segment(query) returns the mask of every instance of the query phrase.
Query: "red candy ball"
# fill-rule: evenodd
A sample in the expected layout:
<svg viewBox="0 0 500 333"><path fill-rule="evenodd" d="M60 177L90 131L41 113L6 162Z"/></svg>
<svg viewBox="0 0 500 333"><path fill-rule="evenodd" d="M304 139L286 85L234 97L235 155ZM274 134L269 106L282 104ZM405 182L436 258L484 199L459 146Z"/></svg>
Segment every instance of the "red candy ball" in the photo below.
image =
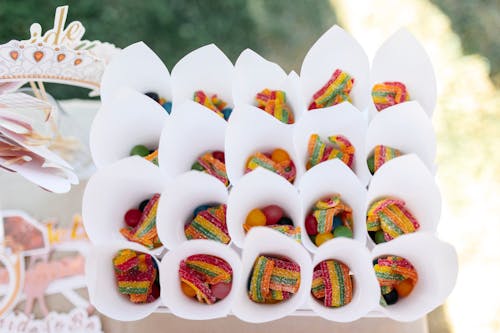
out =
<svg viewBox="0 0 500 333"><path fill-rule="evenodd" d="M214 158L218 160L223 163L225 163L225 156L224 152L220 151L214 151L212 154Z"/></svg>
<svg viewBox="0 0 500 333"><path fill-rule="evenodd" d="M231 283L219 282L211 287L212 292L214 296L218 299L223 299L230 293L232 284Z"/></svg>
<svg viewBox="0 0 500 333"><path fill-rule="evenodd" d="M136 227L140 220L142 216L142 212L138 209L131 209L127 211L124 217L125 223L130 227Z"/></svg>
<svg viewBox="0 0 500 333"><path fill-rule="evenodd" d="M263 208L262 211L266 217L266 225L272 225L277 224L279 220L283 217L283 211L280 206L274 205L270 205Z"/></svg>
<svg viewBox="0 0 500 333"><path fill-rule="evenodd" d="M311 214L306 217L305 224L306 231L308 235L313 236L318 234L317 227L317 221L315 217Z"/></svg>

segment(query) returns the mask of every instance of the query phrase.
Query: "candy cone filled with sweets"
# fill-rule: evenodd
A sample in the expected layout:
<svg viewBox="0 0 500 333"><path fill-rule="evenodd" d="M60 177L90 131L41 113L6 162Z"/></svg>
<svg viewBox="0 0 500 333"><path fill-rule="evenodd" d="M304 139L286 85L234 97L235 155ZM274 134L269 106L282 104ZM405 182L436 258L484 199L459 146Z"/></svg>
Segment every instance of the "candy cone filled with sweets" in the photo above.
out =
<svg viewBox="0 0 500 333"><path fill-rule="evenodd" d="M187 101L194 101L204 106L205 111L210 111L217 115L222 119L228 120L234 106L232 99L233 64L219 48L213 44L210 44L199 48L191 52L185 56L176 64L172 70L173 112L177 112L177 108Z"/></svg>
<svg viewBox="0 0 500 333"><path fill-rule="evenodd" d="M415 154L409 154L386 162L377 172L372 179L367 194L366 221L370 244L387 242L404 234L423 231L435 232L441 211L441 198L439 190L433 176L427 168Z"/></svg>
<svg viewBox="0 0 500 333"><path fill-rule="evenodd" d="M90 301L99 312L115 320L128 321L140 320L152 313L160 306L161 302L159 296L158 271L159 262L153 254L139 244L123 241L115 241L93 246L86 258L86 277Z"/></svg>
<svg viewBox="0 0 500 333"><path fill-rule="evenodd" d="M121 88L125 87L143 94L147 94L151 97L157 97L155 100L167 109L171 106L172 97L170 75L168 70L159 57L143 42L137 42L125 48L115 55L107 66L102 78L100 89L100 95L103 103L109 103L113 97ZM170 106L166 105L170 102Z"/></svg>
<svg viewBox="0 0 500 333"><path fill-rule="evenodd" d="M249 230L242 255L242 277L243 285L237 291L236 299L233 308L233 313L241 320L253 323L260 323L275 320L291 314L307 300L312 280L312 270L310 257L306 250L295 241L278 232L267 228L259 227ZM278 276L288 278L283 279Z"/></svg>
<svg viewBox="0 0 500 333"><path fill-rule="evenodd" d="M369 64L367 56L359 43L343 29L335 25L323 34L315 43L308 52L303 61L300 74L301 87L304 100L310 111L331 106L345 102L349 102L362 111L369 103Z"/></svg>
<svg viewBox="0 0 500 333"><path fill-rule="evenodd" d="M105 244L112 240L129 240L141 244L147 248L160 250L161 246L156 230L156 213L159 202L159 195L167 186L167 182L163 177L158 167L140 157L134 156L119 161L96 172L90 179L84 193L82 205L83 219L86 231L91 241L95 244Z"/></svg>
<svg viewBox="0 0 500 333"><path fill-rule="evenodd" d="M294 133L294 141L297 151L298 170L308 170L315 166L331 159L338 159L344 162L357 176L364 185L368 183L370 176L369 171L363 156L365 156L365 144L366 122L361 112L348 103L343 103L332 107L306 113L297 124Z"/></svg>
<svg viewBox="0 0 500 333"><path fill-rule="evenodd" d="M235 186L244 174L251 172L259 167L265 168L279 174L293 184L296 179L300 177L301 169L297 166L295 150L292 139L293 127L276 120L274 117L260 110L255 110L255 106L246 105L241 107L236 108L228 125L226 133L225 149L226 157L226 167L230 181Z"/></svg>
<svg viewBox="0 0 500 333"><path fill-rule="evenodd" d="M266 226L266 228L273 228L289 236L296 240L300 240L301 232L299 225L302 213L300 199L296 188L283 178L276 174L263 168L260 168L250 173L245 175L237 185L230 192L228 200L227 221L229 232L236 246L243 248L247 232L254 227L261 226ZM276 212L280 216L274 216Z"/></svg>
<svg viewBox="0 0 500 333"><path fill-rule="evenodd" d="M195 171L190 171L177 177L163 194L158 209L158 235L167 248L172 250L191 239L210 239L227 245L231 241L226 222L227 188L215 178L206 174Z"/></svg>
<svg viewBox="0 0 500 333"><path fill-rule="evenodd" d="M279 65L265 59L250 49L246 49L239 56L235 64L235 75L233 87L233 95L234 101L236 106L251 105L256 106L263 111L274 116L277 120L290 125L299 119L305 108L300 91L300 84L298 75L292 71L288 76Z"/></svg>
<svg viewBox="0 0 500 333"><path fill-rule="evenodd" d="M402 155L411 153L415 153L432 173L435 170L436 140L431 121L417 101L412 101L388 108L374 118L369 124L366 136L366 143L367 163L371 173L374 174L385 162Z"/></svg>
<svg viewBox="0 0 500 333"><path fill-rule="evenodd" d="M165 305L171 310L173 314L182 318L196 320L202 320L222 318L228 315L236 296L237 292L241 287L241 262L234 250L220 243L209 240L193 240L182 244L164 256L160 265L162 293L161 297Z"/></svg>
<svg viewBox="0 0 500 333"><path fill-rule="evenodd" d="M133 155L137 155L147 158L152 162L155 157L154 153L158 150L161 132L169 115L161 105L149 97L129 88L124 87L115 93L109 102L102 104L93 121L90 131L90 148L93 160L97 167L101 168L126 157Z"/></svg>
<svg viewBox="0 0 500 333"><path fill-rule="evenodd" d="M316 314L328 320L339 322L350 322L366 316L378 303L380 295L377 281L373 273L370 253L363 244L349 239L344 238L326 244L318 249L313 258L313 279L309 301L309 305Z"/></svg>
<svg viewBox="0 0 500 333"><path fill-rule="evenodd" d="M392 319L399 321L412 321L422 317L443 303L452 291L456 281L458 270L458 264L456 251L452 246L438 239L430 233L423 232L402 236L390 242L378 245L372 250L373 266L379 282L380 302L374 310Z"/></svg>
<svg viewBox="0 0 500 333"><path fill-rule="evenodd" d="M314 167L303 176L299 185L300 196L302 204L302 216L300 220L300 224L302 231L302 240L305 247L312 252L316 252L320 246L328 241L335 242L336 238L349 237L364 244L366 239L366 227L364 211L366 195L366 191L353 172L340 160L334 159L320 164Z"/></svg>
<svg viewBox="0 0 500 333"><path fill-rule="evenodd" d="M172 115L166 124L161 135L159 155L160 167L164 173L173 178L181 174L190 170L195 170L206 173L216 178L228 187L229 181L227 176L224 152L224 141L226 130L226 122L214 113L206 112L205 108L199 104L192 101L187 101L177 108L177 112Z"/></svg>
<svg viewBox="0 0 500 333"><path fill-rule="evenodd" d="M431 61L422 46L408 30L404 29L400 29L385 41L381 46L376 53L371 66L370 81L371 100L369 111L371 118L385 111L389 107L394 105L411 101L417 101L425 111L428 116L431 117L436 103L437 90L435 76Z"/></svg>

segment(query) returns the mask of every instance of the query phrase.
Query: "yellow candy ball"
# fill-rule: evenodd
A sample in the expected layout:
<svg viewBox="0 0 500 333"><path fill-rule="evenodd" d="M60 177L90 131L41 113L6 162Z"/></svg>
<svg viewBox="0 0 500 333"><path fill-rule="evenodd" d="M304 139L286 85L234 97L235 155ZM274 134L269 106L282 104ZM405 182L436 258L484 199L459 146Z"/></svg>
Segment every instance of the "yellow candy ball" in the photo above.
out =
<svg viewBox="0 0 500 333"><path fill-rule="evenodd" d="M325 233L321 233L316 236L315 241L316 245L319 246L326 242L326 241L330 240L334 238L334 236L331 232L327 232Z"/></svg>
<svg viewBox="0 0 500 333"><path fill-rule="evenodd" d="M290 160L290 156L289 155L285 150L279 148L277 149L276 149L272 152L271 159L275 162L279 163L284 161L288 161Z"/></svg>
<svg viewBox="0 0 500 333"><path fill-rule="evenodd" d="M262 210L261 210L257 208L252 210L251 210L249 214L247 215L245 223L249 226L265 226L266 224L266 217Z"/></svg>
<svg viewBox="0 0 500 333"><path fill-rule="evenodd" d="M190 286L184 282L181 282L181 289L184 294L189 297L195 297L196 295L196 291Z"/></svg>
<svg viewBox="0 0 500 333"><path fill-rule="evenodd" d="M412 280L410 279L406 279L402 281L394 286L397 292L399 297L405 297L409 295L413 289L414 285Z"/></svg>

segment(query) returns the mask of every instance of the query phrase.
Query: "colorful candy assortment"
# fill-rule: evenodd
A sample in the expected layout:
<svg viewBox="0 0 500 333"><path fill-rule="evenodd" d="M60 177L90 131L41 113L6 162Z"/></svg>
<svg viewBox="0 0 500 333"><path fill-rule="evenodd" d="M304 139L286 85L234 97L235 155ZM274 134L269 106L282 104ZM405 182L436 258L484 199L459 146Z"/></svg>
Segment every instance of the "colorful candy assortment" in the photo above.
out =
<svg viewBox="0 0 500 333"><path fill-rule="evenodd" d="M419 223L409 210L405 208L405 202L399 199L385 198L372 203L367 212L367 229L372 240L377 244L389 241L401 235L416 232L420 227Z"/></svg>
<svg viewBox="0 0 500 333"><path fill-rule="evenodd" d="M201 171L213 176L217 178L227 186L229 186L229 180L226 171L225 160L225 156L224 152L220 151L214 151L212 152L208 152L199 157L196 162L192 165L191 169Z"/></svg>
<svg viewBox="0 0 500 333"><path fill-rule="evenodd" d="M320 163L331 159L338 158L346 164L350 168L352 167L354 159L355 149L354 147L347 138L341 135L336 135L328 137L330 145L322 141L318 134L311 134L308 144L308 154L309 158L307 163L306 168L309 169Z"/></svg>
<svg viewBox="0 0 500 333"><path fill-rule="evenodd" d="M409 100L410 98L409 94L406 87L403 83L399 82L384 82L375 84L372 89L372 98L377 110L380 111L386 108Z"/></svg>
<svg viewBox="0 0 500 333"><path fill-rule="evenodd" d="M317 264L313 272L313 280L311 290L312 295L317 299L323 302L324 306L329 307L341 307L350 303L353 296L353 282L349 267L341 262L330 259L329 260L325 260Z"/></svg>
<svg viewBox="0 0 500 333"><path fill-rule="evenodd" d="M412 291L418 280L418 276L417 272L411 263L402 257L394 256L378 257L373 262L375 273L380 285L382 297L381 298L380 303L384 306L395 304L400 298L407 297Z"/></svg>
<svg viewBox="0 0 500 333"><path fill-rule="evenodd" d="M196 208L194 212L192 221L185 225L185 235L188 240L195 239L208 239L218 241L224 244L228 244L231 240L226 223L226 204L220 204L218 205L203 205Z"/></svg>
<svg viewBox="0 0 500 333"><path fill-rule="evenodd" d="M282 122L288 124L294 123L294 116L292 111L286 102L286 92L279 90L270 90L266 88L256 95L257 106L264 111L269 114L273 116Z"/></svg>
<svg viewBox="0 0 500 333"><path fill-rule="evenodd" d="M258 152L249 157L247 161L246 168L247 173L257 168L258 167L262 167L269 170L274 172L282 176L290 182L292 183L295 179L296 175L296 169L294 164L289 155L285 150L279 148L274 150L271 154L267 153L262 153Z"/></svg>
<svg viewBox="0 0 500 333"><path fill-rule="evenodd" d="M130 241L132 241L143 245L150 249L156 248L162 246L162 245L158 237L156 226L156 214L160 196L159 194L154 194L152 198L148 200L144 200L137 209L131 209L127 211L124 217L126 227L122 228L120 231L123 236Z"/></svg>
<svg viewBox="0 0 500 333"><path fill-rule="evenodd" d="M313 101L309 104L308 110L310 110L332 106L341 103L345 101L351 101L350 97L349 95L351 91L354 84L354 79L347 73L337 68L332 75L329 81L319 90L313 95Z"/></svg>
<svg viewBox="0 0 500 333"><path fill-rule="evenodd" d="M283 257L274 257L261 255L256 260L249 278L248 293L250 299L255 302L271 304L280 302L288 299L298 292L300 285L300 266L297 264Z"/></svg>
<svg viewBox="0 0 500 333"><path fill-rule="evenodd" d="M172 103L168 101L164 98L159 96L156 92L147 92L144 94L154 100L162 106L169 115L171 112L172 107Z"/></svg>
<svg viewBox="0 0 500 333"><path fill-rule="evenodd" d="M370 156L367 161L368 167L372 175L385 163L390 160L402 155L402 153L397 149L382 145L376 145L373 151L373 155Z"/></svg>
<svg viewBox="0 0 500 333"><path fill-rule="evenodd" d="M306 217L305 224L306 231L312 242L318 246L322 245L325 242L337 237L342 237L353 238L353 226L352 209L341 201L340 195L334 194L335 195L322 199L315 203L311 213Z"/></svg>
<svg viewBox="0 0 500 333"><path fill-rule="evenodd" d="M129 249L122 249L113 257L113 264L118 290L122 295L127 295L130 301L134 303L151 303L160 297L160 290L158 269L156 263L151 255L139 252Z"/></svg>
<svg viewBox="0 0 500 333"><path fill-rule="evenodd" d="M194 93L193 100L196 102L208 108L213 111L218 115L226 120L228 120L231 113L232 113L232 109L227 107L227 103L221 99L215 94L210 97L203 91L197 91Z"/></svg>
<svg viewBox="0 0 500 333"><path fill-rule="evenodd" d="M148 149L145 145L135 145L131 150L129 154L131 156L139 156L143 157L147 160L158 166L158 149L152 150Z"/></svg>
<svg viewBox="0 0 500 333"><path fill-rule="evenodd" d="M196 297L199 303L214 304L219 300L223 299L230 293L232 284L232 278L233 274L231 266L224 260L216 256L201 254L196 254L188 257L180 263L179 271L179 275L181 283L181 289L184 294L189 297Z"/></svg>
<svg viewBox="0 0 500 333"><path fill-rule="evenodd" d="M254 209L249 212L243 225L243 229L247 232L253 227L260 226L267 226L292 238L299 242L301 241L301 231L300 227L295 227L292 220L284 215L284 211L280 206L274 205L270 205L261 209L257 208Z"/></svg>

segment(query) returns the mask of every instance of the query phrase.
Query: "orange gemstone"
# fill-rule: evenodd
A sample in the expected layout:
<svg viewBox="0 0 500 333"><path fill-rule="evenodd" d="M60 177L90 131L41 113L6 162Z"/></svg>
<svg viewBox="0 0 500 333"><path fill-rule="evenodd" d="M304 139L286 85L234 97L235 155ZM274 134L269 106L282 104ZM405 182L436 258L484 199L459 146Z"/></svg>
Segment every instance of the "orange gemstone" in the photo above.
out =
<svg viewBox="0 0 500 333"><path fill-rule="evenodd" d="M181 282L181 289L184 294L189 297L195 297L196 295L196 291L190 286L184 282Z"/></svg>
<svg viewBox="0 0 500 333"><path fill-rule="evenodd" d="M278 163L291 160L289 155L285 150L278 148L279 149L275 149L272 153L271 158L273 161Z"/></svg>
<svg viewBox="0 0 500 333"><path fill-rule="evenodd" d="M12 51L11 50L10 55L13 60L17 60L19 55L20 54L16 51Z"/></svg>
<svg viewBox="0 0 500 333"><path fill-rule="evenodd" d="M406 279L395 285L395 288L397 292L399 297L405 297L409 295L412 292L414 285L413 281L410 279Z"/></svg>
<svg viewBox="0 0 500 333"><path fill-rule="evenodd" d="M34 58L36 62L38 62L42 59L44 55L42 51L35 51L33 55Z"/></svg>
<svg viewBox="0 0 500 333"><path fill-rule="evenodd" d="M82 59L78 58L74 61L74 64L75 66L78 65L82 62Z"/></svg>
<svg viewBox="0 0 500 333"><path fill-rule="evenodd" d="M64 60L65 58L65 54L61 53L62 54L58 54L57 59L58 62L60 62Z"/></svg>

